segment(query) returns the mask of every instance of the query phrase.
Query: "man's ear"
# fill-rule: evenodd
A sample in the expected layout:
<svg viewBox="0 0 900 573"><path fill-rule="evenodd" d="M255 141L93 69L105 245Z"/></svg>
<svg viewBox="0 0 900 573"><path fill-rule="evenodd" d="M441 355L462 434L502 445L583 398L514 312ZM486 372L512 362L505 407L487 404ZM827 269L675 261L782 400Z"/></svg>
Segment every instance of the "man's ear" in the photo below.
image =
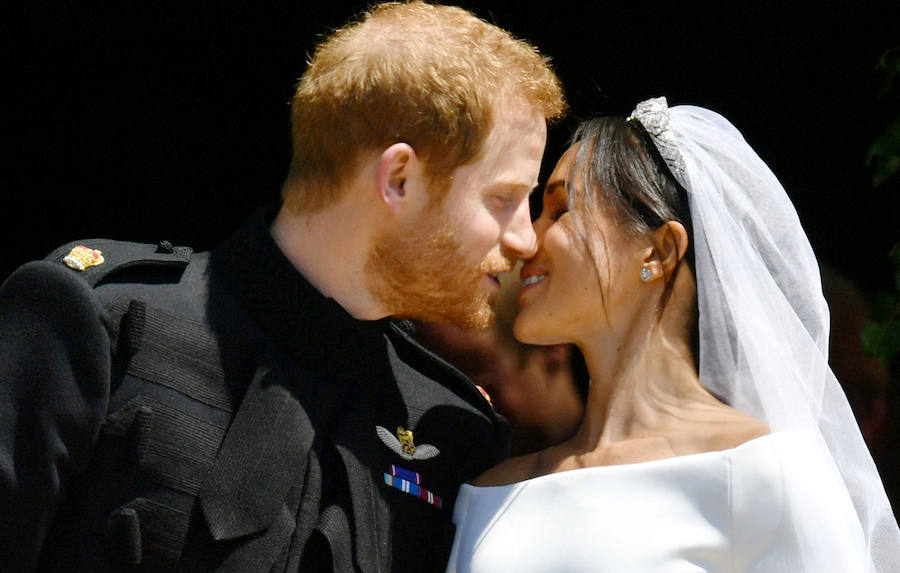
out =
<svg viewBox="0 0 900 573"><path fill-rule="evenodd" d="M415 151L409 144L400 142L392 145L384 150L381 154L376 167L376 184L379 199L394 213L401 211L405 205L409 203L409 189L410 179L414 177L419 168Z"/></svg>
<svg viewBox="0 0 900 573"><path fill-rule="evenodd" d="M669 276L677 266L680 260L684 257L687 250L689 239L688 234L684 226L676 221L669 221L654 231L652 238L653 246L646 251L643 263L643 268L647 268L650 272L650 280Z"/></svg>

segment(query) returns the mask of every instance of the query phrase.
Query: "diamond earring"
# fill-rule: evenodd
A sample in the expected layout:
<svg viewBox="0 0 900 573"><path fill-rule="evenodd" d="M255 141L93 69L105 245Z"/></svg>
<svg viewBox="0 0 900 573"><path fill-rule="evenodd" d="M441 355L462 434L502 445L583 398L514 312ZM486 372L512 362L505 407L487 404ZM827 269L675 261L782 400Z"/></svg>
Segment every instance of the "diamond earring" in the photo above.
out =
<svg viewBox="0 0 900 573"><path fill-rule="evenodd" d="M645 282L649 281L652 277L652 274L649 268L643 267L640 272L640 276L641 280Z"/></svg>

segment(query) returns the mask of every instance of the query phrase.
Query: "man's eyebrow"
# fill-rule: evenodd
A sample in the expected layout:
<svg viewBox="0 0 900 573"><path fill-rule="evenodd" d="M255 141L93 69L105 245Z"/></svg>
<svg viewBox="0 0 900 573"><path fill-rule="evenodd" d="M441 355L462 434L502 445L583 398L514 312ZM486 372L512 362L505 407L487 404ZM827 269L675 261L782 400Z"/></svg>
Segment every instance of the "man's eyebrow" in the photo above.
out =
<svg viewBox="0 0 900 573"><path fill-rule="evenodd" d="M502 188L519 191L524 189L528 191L529 195L533 191L539 188L540 184L537 180L530 184L520 180L499 180L490 185L487 189L496 189L498 190Z"/></svg>

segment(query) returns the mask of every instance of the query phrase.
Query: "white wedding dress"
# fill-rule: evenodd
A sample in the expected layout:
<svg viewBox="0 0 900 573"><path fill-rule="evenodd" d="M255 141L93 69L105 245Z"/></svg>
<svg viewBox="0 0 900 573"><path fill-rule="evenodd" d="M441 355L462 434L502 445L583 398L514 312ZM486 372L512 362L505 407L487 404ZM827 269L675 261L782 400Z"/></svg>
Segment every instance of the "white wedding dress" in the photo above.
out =
<svg viewBox="0 0 900 573"><path fill-rule="evenodd" d="M850 573L869 570L869 557L856 513L841 479L824 465L806 436L797 431L783 431L757 438L732 449L623 465L586 468L545 475L509 485L489 487L462 486L454 511L457 533L447 571L452 573L657 572L737 572L796 573L805 571ZM800 546L812 551L817 560L801 562ZM783 491L796 492L786 500Z"/></svg>

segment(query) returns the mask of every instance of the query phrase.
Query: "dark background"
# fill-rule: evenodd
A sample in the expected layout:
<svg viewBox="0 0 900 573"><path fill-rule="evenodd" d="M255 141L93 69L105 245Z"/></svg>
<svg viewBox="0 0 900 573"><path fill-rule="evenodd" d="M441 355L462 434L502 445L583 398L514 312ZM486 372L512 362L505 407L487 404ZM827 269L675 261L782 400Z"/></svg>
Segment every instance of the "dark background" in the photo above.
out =
<svg viewBox="0 0 900 573"><path fill-rule="evenodd" d="M288 100L316 39L363 10L364 2L249 2L244 5L124 1L110 6L40 1L27 3L20 16L7 19L6 114L7 165L3 172L1 279L22 262L43 256L60 243L80 238L101 237L153 242L165 239L203 249L216 245L259 203L276 197L289 157ZM596 113L627 114L638 99L667 94L671 104L692 103L715 109L733 121L786 185L820 258L856 281L868 293L890 287L891 270L885 254L900 237L897 183L875 190L864 164L867 148L898 111L876 97L881 81L873 69L880 54L900 41L900 9L853 6L851 2L755 2L711 9L702 3L574 2L564 0L530 5L507 1L462 2L479 15L537 44L555 63L572 105L572 119L552 130L545 167L550 169L562 150L574 120Z"/></svg>

